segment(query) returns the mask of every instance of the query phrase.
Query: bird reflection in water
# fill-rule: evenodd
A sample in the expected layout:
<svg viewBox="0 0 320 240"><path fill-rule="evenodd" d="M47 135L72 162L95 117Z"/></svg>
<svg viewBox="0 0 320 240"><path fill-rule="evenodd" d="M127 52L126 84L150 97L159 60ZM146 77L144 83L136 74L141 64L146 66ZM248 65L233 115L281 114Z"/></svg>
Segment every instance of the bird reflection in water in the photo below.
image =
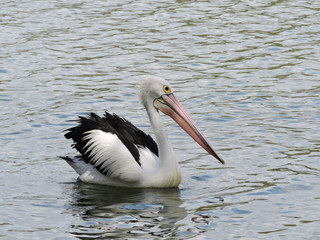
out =
<svg viewBox="0 0 320 240"><path fill-rule="evenodd" d="M66 208L76 216L81 217L82 222L72 225L71 234L81 239L94 238L128 238L128 236L137 237L158 237L173 236L179 232L179 224L176 223L187 216L187 212L185 208L181 206L182 202L179 188L163 189L133 189L109 187L78 182L70 189L72 197L71 201Z"/></svg>

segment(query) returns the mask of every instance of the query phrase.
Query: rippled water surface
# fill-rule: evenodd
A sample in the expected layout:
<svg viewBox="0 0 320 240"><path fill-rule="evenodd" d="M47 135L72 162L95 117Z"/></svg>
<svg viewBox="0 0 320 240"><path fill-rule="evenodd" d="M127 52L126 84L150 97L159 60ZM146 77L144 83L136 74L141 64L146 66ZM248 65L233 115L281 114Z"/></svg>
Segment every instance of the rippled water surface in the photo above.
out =
<svg viewBox="0 0 320 240"><path fill-rule="evenodd" d="M320 5L318 1L303 0L273 1L269 0L225 1L62 1L11 1L3 0L0 9L0 124L1 130L0 173L0 239L142 239L320 239L320 154L319 150L320 114L320 47ZM77 183L77 174L57 156L75 153L63 135L63 130L73 125L69 120L92 111L102 114L105 109L125 116L144 131L152 133L146 114L138 100L139 80L144 73L158 75L170 81L176 95L218 152L226 161L225 167L208 155L168 117L163 116L166 129L180 163L183 175L182 183L178 189L121 189Z"/></svg>

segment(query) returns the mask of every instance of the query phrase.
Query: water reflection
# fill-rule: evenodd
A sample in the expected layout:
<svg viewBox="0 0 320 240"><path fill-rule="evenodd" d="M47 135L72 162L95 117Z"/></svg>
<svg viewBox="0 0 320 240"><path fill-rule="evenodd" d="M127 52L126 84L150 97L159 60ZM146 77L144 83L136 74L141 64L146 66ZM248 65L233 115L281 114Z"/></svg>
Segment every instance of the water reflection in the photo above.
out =
<svg viewBox="0 0 320 240"><path fill-rule="evenodd" d="M68 208L75 216L79 215L83 222L72 226L71 233L80 239L97 238L126 238L131 235L132 237L153 236L163 237L177 233L180 225L176 223L187 216L187 212L185 208L181 206L182 203L180 195L180 191L178 188L170 189L129 189L115 188L104 186L99 186L81 183L77 183L71 190L72 200Z"/></svg>

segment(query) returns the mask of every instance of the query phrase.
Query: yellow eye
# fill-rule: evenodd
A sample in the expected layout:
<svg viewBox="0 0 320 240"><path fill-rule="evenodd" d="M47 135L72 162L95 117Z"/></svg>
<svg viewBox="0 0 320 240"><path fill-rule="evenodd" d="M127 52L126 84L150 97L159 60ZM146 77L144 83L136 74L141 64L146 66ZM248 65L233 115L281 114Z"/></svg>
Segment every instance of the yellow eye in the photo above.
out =
<svg viewBox="0 0 320 240"><path fill-rule="evenodd" d="M163 91L166 93L170 93L171 91L169 86L165 85L163 87Z"/></svg>

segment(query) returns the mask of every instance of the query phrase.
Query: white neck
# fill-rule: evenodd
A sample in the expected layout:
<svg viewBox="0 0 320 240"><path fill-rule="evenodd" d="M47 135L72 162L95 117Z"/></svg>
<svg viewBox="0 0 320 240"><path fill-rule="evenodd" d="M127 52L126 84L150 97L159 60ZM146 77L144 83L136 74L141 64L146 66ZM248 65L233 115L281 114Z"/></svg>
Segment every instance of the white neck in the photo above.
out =
<svg viewBox="0 0 320 240"><path fill-rule="evenodd" d="M148 107L146 108L149 118L151 124L155 135L157 144L158 144L159 152L160 165L171 165L172 163L176 163L176 161L174 155L173 150L167 136L166 136L159 112L152 106L153 107Z"/></svg>
<svg viewBox="0 0 320 240"><path fill-rule="evenodd" d="M154 108L153 104L145 107L146 109L155 135L159 150L159 161L157 171L160 174L169 184L165 186L176 186L180 183L181 179L181 175L179 166L174 155L173 150L169 141L165 133L164 129L159 112Z"/></svg>

